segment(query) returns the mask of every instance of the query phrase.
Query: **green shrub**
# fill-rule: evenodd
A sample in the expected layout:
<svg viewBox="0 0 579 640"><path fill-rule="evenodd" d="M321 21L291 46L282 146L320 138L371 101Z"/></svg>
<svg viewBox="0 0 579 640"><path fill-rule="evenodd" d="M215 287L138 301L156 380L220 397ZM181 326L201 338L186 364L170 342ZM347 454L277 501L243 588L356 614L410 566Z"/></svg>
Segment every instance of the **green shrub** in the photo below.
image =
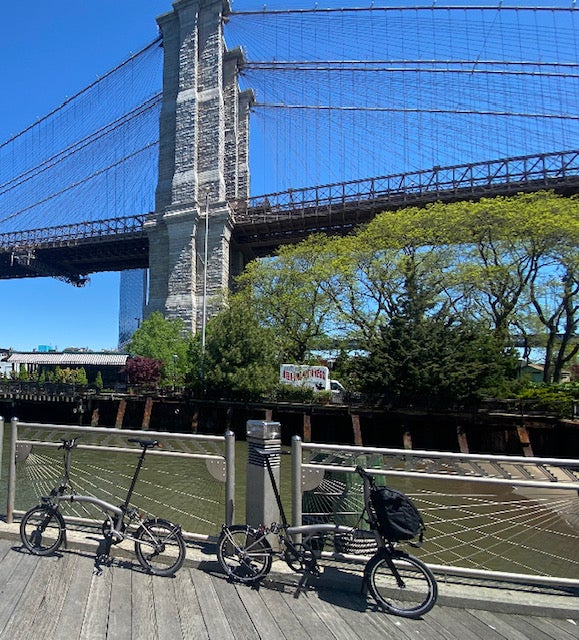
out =
<svg viewBox="0 0 579 640"><path fill-rule="evenodd" d="M560 417L571 418L573 415L573 408L574 400L579 397L579 385L576 383L554 384L535 384L531 383L527 388L520 392L517 396L522 402L523 409L526 411L531 411L551 413Z"/></svg>

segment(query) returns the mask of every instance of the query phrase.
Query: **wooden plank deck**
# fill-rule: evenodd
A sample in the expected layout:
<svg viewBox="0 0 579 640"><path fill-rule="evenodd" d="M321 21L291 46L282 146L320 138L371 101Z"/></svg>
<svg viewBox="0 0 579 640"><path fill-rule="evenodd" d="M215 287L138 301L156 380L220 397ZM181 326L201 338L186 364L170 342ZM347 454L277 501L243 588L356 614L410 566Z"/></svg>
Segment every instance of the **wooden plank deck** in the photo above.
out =
<svg viewBox="0 0 579 640"><path fill-rule="evenodd" d="M53 557L35 557L26 552L14 538L0 538L0 639L7 640L38 638L45 640L57 639L188 640L241 640L262 639L371 640L423 638L430 640L577 640L579 636L579 612L571 619L496 612L480 609L437 606L421 620L407 620L382 613L355 590L344 590L323 582L296 599L294 585L277 580L268 581L258 590L228 582L211 556L200 562L188 562L172 579L150 576L131 560L119 557L99 574L95 569L93 550L66 550Z"/></svg>

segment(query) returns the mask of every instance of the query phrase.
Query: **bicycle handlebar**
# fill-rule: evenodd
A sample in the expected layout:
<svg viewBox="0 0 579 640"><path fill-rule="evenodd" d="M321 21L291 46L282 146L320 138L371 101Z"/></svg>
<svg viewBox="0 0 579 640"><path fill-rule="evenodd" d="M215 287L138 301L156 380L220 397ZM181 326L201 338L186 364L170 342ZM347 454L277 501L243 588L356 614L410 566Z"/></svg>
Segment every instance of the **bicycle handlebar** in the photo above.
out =
<svg viewBox="0 0 579 640"><path fill-rule="evenodd" d="M79 440L81 436L77 435L72 438L73 439L68 440L64 438L61 438L63 444L59 446L59 449L71 450L76 447L78 446L78 440Z"/></svg>
<svg viewBox="0 0 579 640"><path fill-rule="evenodd" d="M362 479L366 480L371 484L369 485L374 486L375 482L375 480L373 476L365 470L362 466L358 465L357 465L355 469L355 470L362 478Z"/></svg>
<svg viewBox="0 0 579 640"><path fill-rule="evenodd" d="M161 445L159 441L157 440L148 440L136 438L129 438L128 441L130 443L138 443L141 447L145 448L152 447L160 447Z"/></svg>

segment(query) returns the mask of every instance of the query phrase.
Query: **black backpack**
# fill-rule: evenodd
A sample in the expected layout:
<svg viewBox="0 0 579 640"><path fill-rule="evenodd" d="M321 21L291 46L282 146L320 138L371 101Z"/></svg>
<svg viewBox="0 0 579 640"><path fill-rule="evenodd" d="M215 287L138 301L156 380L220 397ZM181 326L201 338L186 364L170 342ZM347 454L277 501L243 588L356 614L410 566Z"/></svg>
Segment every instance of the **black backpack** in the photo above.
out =
<svg viewBox="0 0 579 640"><path fill-rule="evenodd" d="M388 487L373 487L371 491L371 501L378 523L378 530L388 540L394 542L406 540L419 536L419 542L422 543L425 526L424 522L418 510L408 497L404 493Z"/></svg>

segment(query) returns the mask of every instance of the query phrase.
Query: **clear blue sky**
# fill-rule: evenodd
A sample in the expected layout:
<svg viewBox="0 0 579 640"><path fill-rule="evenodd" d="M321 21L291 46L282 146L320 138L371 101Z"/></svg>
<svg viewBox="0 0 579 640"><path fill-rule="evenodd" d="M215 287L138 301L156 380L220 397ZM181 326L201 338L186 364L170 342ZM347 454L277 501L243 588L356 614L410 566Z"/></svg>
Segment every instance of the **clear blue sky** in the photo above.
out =
<svg viewBox="0 0 579 640"><path fill-rule="evenodd" d="M0 45L0 142L17 133L101 75L154 39L158 33L155 17L172 9L170 0L20 0L3 3L2 10L4 27ZM62 349L68 346L86 347L97 350L116 347L118 338L118 274L92 274L90 283L80 289L53 279L40 278L0 281L0 299L3 305L0 320L0 347L31 351L44 343Z"/></svg>
<svg viewBox="0 0 579 640"><path fill-rule="evenodd" d="M154 39L157 34L156 16L172 10L172 0L10 0L3 3L2 12L4 27L0 45L0 142L19 132L54 108ZM96 350L116 347L118 338L119 274L92 274L90 283L79 289L53 279L33 278L18 280L0 280L0 299L3 305L0 320L0 348L31 350L46 344L62 349L69 346L87 347ZM270 9L352 6L370 6L370 0L344 0L232 0L233 10L259 10L265 5ZM444 4L498 4L498 0L445 0ZM412 0L386 0L383 5L426 4ZM569 6L572 0L549 0L549 4ZM505 5L519 4L514 0L505 0Z"/></svg>
<svg viewBox="0 0 579 640"><path fill-rule="evenodd" d="M2 3L2 14L4 27L0 45L0 142L19 132L81 89L153 40L157 35L156 17L172 9L172 0L20 0ZM40 345L50 345L59 349L70 346L85 347L96 350L116 348L118 339L119 274L92 274L90 283L80 289L53 279L45 278L29 278L18 280L0 280L0 299L3 305L0 320L0 348L12 348L16 350L34 350ZM294 7L311 7L315 4L309 0L273 0L266 3L270 9ZM233 0L233 9L261 9L265 3L260 0Z"/></svg>

